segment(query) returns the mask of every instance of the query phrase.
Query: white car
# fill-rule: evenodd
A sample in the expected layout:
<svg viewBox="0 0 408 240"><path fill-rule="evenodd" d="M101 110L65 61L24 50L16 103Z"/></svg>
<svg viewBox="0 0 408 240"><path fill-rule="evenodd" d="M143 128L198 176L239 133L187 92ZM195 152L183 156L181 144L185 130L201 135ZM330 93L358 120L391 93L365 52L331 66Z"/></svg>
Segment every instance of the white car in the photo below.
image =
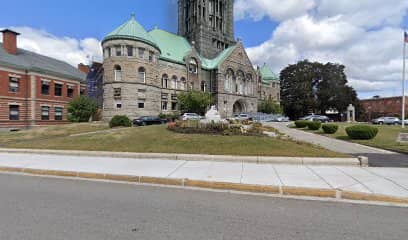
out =
<svg viewBox="0 0 408 240"><path fill-rule="evenodd" d="M235 114L233 118L231 119L241 121L247 120L251 120L251 117L247 114Z"/></svg>
<svg viewBox="0 0 408 240"><path fill-rule="evenodd" d="M195 113L185 113L181 116L181 120L185 121L192 120L199 120L201 119L200 115L199 115Z"/></svg>

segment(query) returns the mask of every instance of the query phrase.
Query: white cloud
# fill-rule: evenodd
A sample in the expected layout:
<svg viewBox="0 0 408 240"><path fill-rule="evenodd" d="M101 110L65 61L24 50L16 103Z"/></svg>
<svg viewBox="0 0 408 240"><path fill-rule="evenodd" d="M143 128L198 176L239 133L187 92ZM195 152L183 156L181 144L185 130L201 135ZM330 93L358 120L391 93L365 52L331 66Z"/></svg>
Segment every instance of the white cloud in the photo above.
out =
<svg viewBox="0 0 408 240"><path fill-rule="evenodd" d="M375 91L388 94L399 94L402 68L402 36L403 32L400 26L402 20L408 9L408 1L404 0L339 0L335 1L329 0L314 0L313 9L307 8L304 13L281 21L272 34L271 38L258 46L248 48L248 54L255 64L259 65L267 62L278 73L288 64L292 64L301 59L308 59L313 61L330 62L338 62L344 64L351 84L361 95L371 94ZM260 5L258 0L246 0L247 9L240 9L241 13L255 11L254 7ZM266 10L257 9L274 20L274 15L268 14ZM260 16L253 16L247 13L244 17L252 17L255 22Z"/></svg>
<svg viewBox="0 0 408 240"><path fill-rule="evenodd" d="M305 14L308 10L312 9L316 5L314 0L255 0L236 0L234 4L235 8L235 15L237 20L244 19L242 18L248 17L259 20L265 17L269 17L271 19L279 21L298 16Z"/></svg>
<svg viewBox="0 0 408 240"><path fill-rule="evenodd" d="M89 63L89 59L93 58L94 60L99 61L102 59L101 54L101 47L99 40L92 38L87 38L80 40L67 37L58 37L43 30L40 30L29 27L10 27L10 28L22 34L18 38L18 47L64 61L76 67L80 63Z"/></svg>

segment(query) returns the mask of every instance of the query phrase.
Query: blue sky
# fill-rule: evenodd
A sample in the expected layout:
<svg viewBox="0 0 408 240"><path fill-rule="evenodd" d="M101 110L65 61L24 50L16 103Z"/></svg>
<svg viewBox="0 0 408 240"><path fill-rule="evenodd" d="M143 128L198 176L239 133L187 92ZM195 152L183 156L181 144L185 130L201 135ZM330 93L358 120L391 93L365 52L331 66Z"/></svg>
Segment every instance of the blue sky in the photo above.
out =
<svg viewBox="0 0 408 240"><path fill-rule="evenodd" d="M19 14L17 18L14 11L4 11L0 16L0 22L2 26L28 26L39 29L42 29L57 36L66 36L78 38L94 37L101 40L105 34L109 32L128 19L131 13L135 13L137 19L146 29L150 29L156 26L173 32L177 32L177 7L173 0L154 0L150 1L136 0L120 0L112 1L112 4L105 4L105 2L72 0L68 1L44 0L37 0L33 1L23 0L15 0L2 3L2 9L19 9ZM250 19L245 19L236 23L236 36L245 39L246 46L253 46L258 45L270 37L277 24L264 17L264 19L255 23Z"/></svg>
<svg viewBox="0 0 408 240"><path fill-rule="evenodd" d="M408 1L403 0L250 0L235 0L235 36L242 38L250 59L259 66L265 62L269 64L273 71L278 73L286 66L304 58L324 62L328 61L346 64L350 84L357 89L362 98L377 95L396 95L400 93L402 32L403 27L408 25ZM86 56L100 57L99 41L108 33L113 30L129 18L131 13L136 13L136 19L148 30L156 26L172 32L177 32L177 0L149 0L84 1L74 0L67 1L47 0L14 0L2 2L2 13L0 17L0 28L12 27L23 33L20 37L19 45L24 48L64 60L74 65L78 62L87 61Z"/></svg>

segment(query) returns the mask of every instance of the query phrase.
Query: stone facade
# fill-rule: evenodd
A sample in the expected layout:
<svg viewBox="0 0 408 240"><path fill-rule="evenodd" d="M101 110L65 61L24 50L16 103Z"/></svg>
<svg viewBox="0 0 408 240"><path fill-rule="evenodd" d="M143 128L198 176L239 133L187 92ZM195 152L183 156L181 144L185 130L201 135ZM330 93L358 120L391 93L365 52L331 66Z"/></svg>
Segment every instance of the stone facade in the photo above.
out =
<svg viewBox="0 0 408 240"><path fill-rule="evenodd" d="M220 52L236 43L234 36L234 21L233 0L210 0L206 1L198 0L179 0L178 4L179 6L179 29L178 31L179 35L184 36L190 42L195 42L196 48L200 53L203 56L207 58L215 58Z"/></svg>
<svg viewBox="0 0 408 240"><path fill-rule="evenodd" d="M179 0L179 31L183 36L170 33L157 28L147 33L142 26L135 21L134 17L107 36L102 43L104 54L104 96L103 117L106 122L116 115L126 115L132 119L144 116L156 116L161 113L165 114L178 113L177 95L181 92L192 90L210 92L213 96L217 107L222 117L226 118L242 112L257 112L258 100L264 97L259 94L263 93L265 97L270 96L279 101L279 84L265 83L262 79L258 70L254 68L241 41L235 42L233 36L233 1L214 0L210 1L203 1L208 5L202 5L202 1L195 1ZM225 12L221 13L225 22L219 33L205 27L209 19L207 14L198 21L194 28L187 31L185 23L193 16L184 7L193 7L197 11L203 11L203 6L207 7L210 2L217 5ZM219 36L225 45L221 47L209 44L206 34L210 34L212 38Z"/></svg>

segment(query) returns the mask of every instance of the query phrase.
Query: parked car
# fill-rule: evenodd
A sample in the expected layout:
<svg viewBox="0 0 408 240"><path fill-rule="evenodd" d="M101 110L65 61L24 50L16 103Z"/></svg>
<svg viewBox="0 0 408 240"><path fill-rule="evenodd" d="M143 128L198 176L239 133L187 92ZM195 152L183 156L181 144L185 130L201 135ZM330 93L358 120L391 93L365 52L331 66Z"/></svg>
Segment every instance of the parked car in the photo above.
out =
<svg viewBox="0 0 408 240"><path fill-rule="evenodd" d="M165 124L167 121L167 120L159 118L160 117L150 116L144 116L133 120L133 124L136 126L140 126L155 125Z"/></svg>
<svg viewBox="0 0 408 240"><path fill-rule="evenodd" d="M184 121L191 120L200 120L201 118L201 116L195 113L185 113L179 118Z"/></svg>
<svg viewBox="0 0 408 240"><path fill-rule="evenodd" d="M291 120L287 117L282 115L278 115L274 116L272 121L277 122L288 122Z"/></svg>
<svg viewBox="0 0 408 240"><path fill-rule="evenodd" d="M321 115L311 115L304 117L299 120L302 120L313 121L325 123L329 122L330 120L327 116Z"/></svg>
<svg viewBox="0 0 408 240"><path fill-rule="evenodd" d="M241 121L247 120L251 120L253 119L249 116L251 115L240 113L242 114L234 114L234 117L231 119Z"/></svg>
<svg viewBox="0 0 408 240"><path fill-rule="evenodd" d="M395 117L382 117L372 120L373 125L374 124L383 125L385 124L390 125L396 125L400 124L401 120L399 118Z"/></svg>
<svg viewBox="0 0 408 240"><path fill-rule="evenodd" d="M408 119L405 119L404 122L405 125L408 126ZM399 124L402 125L402 120L401 121L400 119Z"/></svg>

